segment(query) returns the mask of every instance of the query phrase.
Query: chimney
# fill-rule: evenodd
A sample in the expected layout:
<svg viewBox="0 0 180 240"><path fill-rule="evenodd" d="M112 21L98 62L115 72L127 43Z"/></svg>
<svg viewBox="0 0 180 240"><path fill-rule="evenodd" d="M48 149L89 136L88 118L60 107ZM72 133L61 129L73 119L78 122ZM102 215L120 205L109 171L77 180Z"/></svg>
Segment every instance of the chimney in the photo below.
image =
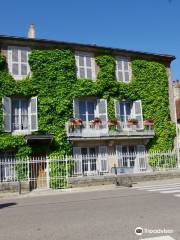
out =
<svg viewBox="0 0 180 240"><path fill-rule="evenodd" d="M34 39L36 37L35 34L36 36L35 29L35 25L34 24L30 24L28 32L28 38Z"/></svg>

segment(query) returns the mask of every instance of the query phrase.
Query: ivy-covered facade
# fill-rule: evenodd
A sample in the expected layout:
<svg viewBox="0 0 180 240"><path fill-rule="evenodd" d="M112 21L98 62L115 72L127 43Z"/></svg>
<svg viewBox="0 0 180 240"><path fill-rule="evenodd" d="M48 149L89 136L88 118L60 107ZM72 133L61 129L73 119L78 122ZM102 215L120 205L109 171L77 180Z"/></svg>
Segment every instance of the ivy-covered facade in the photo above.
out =
<svg viewBox="0 0 180 240"><path fill-rule="evenodd" d="M0 135L0 155L14 154L21 157L29 155L38 156L44 155L93 154L115 152L135 152L147 150L168 150L173 148L175 133L175 125L173 121L173 110L170 114L171 106L171 94L169 90L170 78L170 64L174 56L138 52L125 50L100 47L93 45L88 45L31 39L0 36L0 43L1 52L0 57L0 95L2 99L0 123L1 128Z"/></svg>

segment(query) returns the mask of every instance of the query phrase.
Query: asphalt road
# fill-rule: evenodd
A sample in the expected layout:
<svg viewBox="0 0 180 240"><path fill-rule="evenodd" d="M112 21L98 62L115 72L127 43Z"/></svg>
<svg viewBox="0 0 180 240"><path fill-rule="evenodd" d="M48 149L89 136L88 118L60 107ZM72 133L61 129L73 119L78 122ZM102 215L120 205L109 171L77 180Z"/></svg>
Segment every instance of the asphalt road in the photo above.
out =
<svg viewBox="0 0 180 240"><path fill-rule="evenodd" d="M145 239L149 237L162 236L162 234L144 234L139 238L134 232L136 227L140 227L150 229L170 229L174 231L170 236L177 240L180 240L180 199L172 195L155 192L139 191L135 189L124 189L118 188L116 189L75 193L68 193L55 195L9 199L0 200L0 240L89 240L122 240Z"/></svg>

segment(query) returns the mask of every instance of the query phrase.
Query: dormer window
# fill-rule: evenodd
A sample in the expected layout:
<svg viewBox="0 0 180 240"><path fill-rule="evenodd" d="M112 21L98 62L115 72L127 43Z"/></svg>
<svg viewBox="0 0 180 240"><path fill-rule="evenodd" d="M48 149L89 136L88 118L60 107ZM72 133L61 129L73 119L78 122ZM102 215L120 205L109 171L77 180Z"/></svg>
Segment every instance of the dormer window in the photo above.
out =
<svg viewBox="0 0 180 240"><path fill-rule="evenodd" d="M20 47L12 46L10 47L8 47L8 65L9 71L16 80L20 80L27 76L30 72L30 70L28 62L29 48Z"/></svg>
<svg viewBox="0 0 180 240"><path fill-rule="evenodd" d="M78 78L87 79L96 80L95 69L95 62L94 55L90 53L82 52L76 52L75 55L77 71L77 76Z"/></svg>
<svg viewBox="0 0 180 240"><path fill-rule="evenodd" d="M129 58L125 57L116 57L116 77L117 81L128 82L130 81L131 77L131 69L130 65Z"/></svg>

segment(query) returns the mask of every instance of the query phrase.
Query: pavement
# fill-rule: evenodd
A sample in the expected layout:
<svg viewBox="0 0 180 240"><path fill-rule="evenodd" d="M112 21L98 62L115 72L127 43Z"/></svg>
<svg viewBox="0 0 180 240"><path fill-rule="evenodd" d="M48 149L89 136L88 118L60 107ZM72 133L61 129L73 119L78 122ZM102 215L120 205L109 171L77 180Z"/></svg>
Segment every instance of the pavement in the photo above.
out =
<svg viewBox="0 0 180 240"><path fill-rule="evenodd" d="M19 196L9 195L0 199L0 214L1 218L0 225L0 239L5 240L43 240L47 239L56 240L93 240L141 240L180 240L180 229L179 225L180 219L180 198L174 196L173 192L168 194L162 193L158 189L165 189L173 191L174 187L180 186L179 178L173 180L145 182L136 184L132 188L118 187L112 185L64 190L33 191L29 194ZM140 235L135 234L135 228L141 228ZM148 191L153 189L159 191Z"/></svg>

